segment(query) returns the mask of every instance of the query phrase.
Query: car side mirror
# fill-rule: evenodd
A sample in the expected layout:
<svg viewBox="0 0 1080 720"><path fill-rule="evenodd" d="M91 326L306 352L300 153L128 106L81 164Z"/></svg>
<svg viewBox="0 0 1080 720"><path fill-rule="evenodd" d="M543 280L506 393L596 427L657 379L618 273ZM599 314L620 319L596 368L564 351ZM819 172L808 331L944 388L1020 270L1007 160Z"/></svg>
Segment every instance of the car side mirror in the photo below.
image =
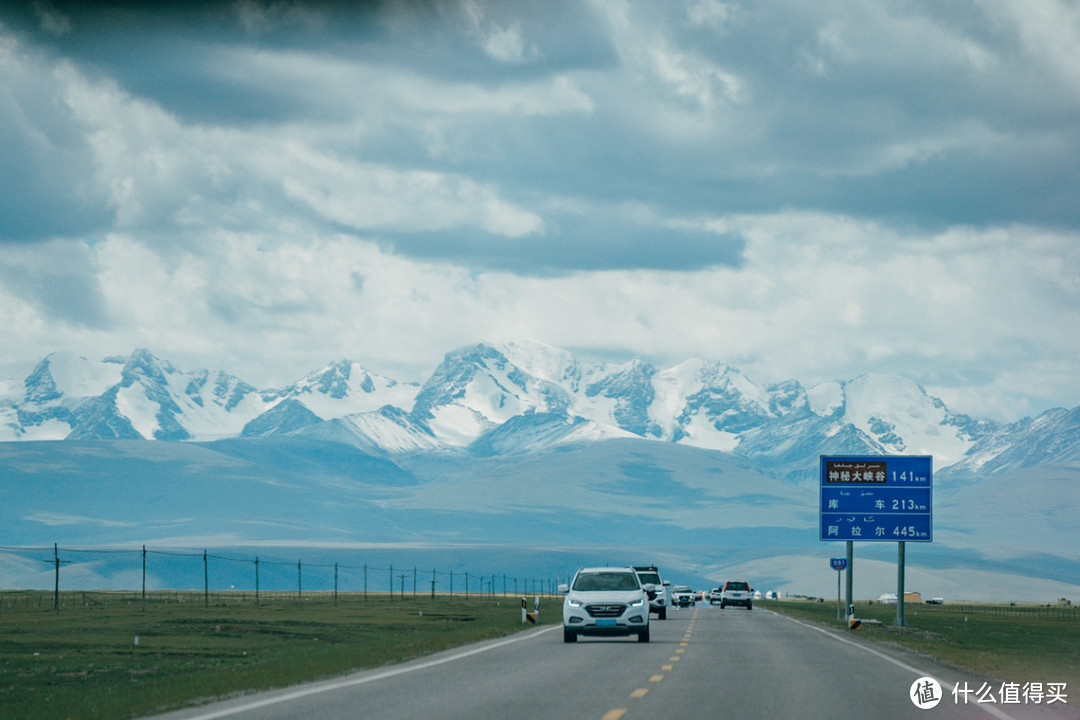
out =
<svg viewBox="0 0 1080 720"><path fill-rule="evenodd" d="M558 592L562 594L566 594L569 592L569 588L568 584L563 583L558 585Z"/></svg>
<svg viewBox="0 0 1080 720"><path fill-rule="evenodd" d="M668 581L663 581L663 585L666 586L670 586L672 582Z"/></svg>

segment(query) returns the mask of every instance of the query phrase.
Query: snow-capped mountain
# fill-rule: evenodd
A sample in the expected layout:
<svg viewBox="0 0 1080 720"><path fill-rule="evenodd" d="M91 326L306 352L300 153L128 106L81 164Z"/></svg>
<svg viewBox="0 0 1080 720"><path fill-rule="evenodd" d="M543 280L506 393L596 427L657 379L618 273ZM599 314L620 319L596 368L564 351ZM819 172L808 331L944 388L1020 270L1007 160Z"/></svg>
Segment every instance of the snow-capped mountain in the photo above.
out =
<svg viewBox="0 0 1080 720"><path fill-rule="evenodd" d="M321 369L284 388L263 391L260 396L267 405L273 405L284 399L294 399L303 403L311 412L325 419L340 417L351 414L374 411L385 405L410 408L420 387L413 383L402 383L367 371L357 363L347 360L341 360L329 364Z"/></svg>
<svg viewBox="0 0 1080 720"><path fill-rule="evenodd" d="M109 357L97 363L70 353L53 353L41 360L23 383L23 395L0 399L0 440L120 439L203 440L292 432L320 420L374 410L387 403L411 403L418 387L368 373L351 361L335 362L287 387L262 391L227 372L203 370L183 372L142 348L125 357Z"/></svg>
<svg viewBox="0 0 1080 720"><path fill-rule="evenodd" d="M1028 468L1049 463L1080 463L1080 407L1069 410L1059 408L1047 411L1036 418L1026 418L1016 423L985 435L969 449L964 458L954 466L952 470L995 474L1006 471Z"/></svg>
<svg viewBox="0 0 1080 720"><path fill-rule="evenodd" d="M533 341L476 344L450 351L422 386L379 376L348 360L334 362L286 387L260 390L228 373L205 370L183 372L145 350L96 362L67 353L54 353L41 360L19 387L9 378L0 385L0 440L141 438L173 441L299 435L349 444L368 452L392 454L448 450L482 456L522 454L548 447L617 438L637 438L721 451L794 475L814 467L819 454L932 454L937 469L995 471L1048 462L1076 460L1080 454L1080 410L1058 410L1005 427L950 412L944 403L907 378L874 374L805 388L795 380L761 386L730 365L714 360L692 359L663 370L637 358L621 364L582 362L566 351Z"/></svg>
<svg viewBox="0 0 1080 720"><path fill-rule="evenodd" d="M183 373L144 350L138 350L128 357L109 357L97 363L69 353L53 353L40 361L24 382L25 394L21 399L8 399L9 410L0 437L9 440L104 439L137 439L182 440L239 434L247 419L264 411L268 406L253 387L223 372L200 371Z"/></svg>

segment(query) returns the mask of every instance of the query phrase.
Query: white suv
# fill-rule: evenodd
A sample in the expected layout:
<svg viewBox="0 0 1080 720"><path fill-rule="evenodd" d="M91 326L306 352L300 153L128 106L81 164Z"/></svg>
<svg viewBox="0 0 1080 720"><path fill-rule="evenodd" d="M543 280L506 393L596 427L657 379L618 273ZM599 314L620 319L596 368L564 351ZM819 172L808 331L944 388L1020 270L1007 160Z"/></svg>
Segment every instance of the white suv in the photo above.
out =
<svg viewBox="0 0 1080 720"><path fill-rule="evenodd" d="M650 638L649 625L649 602L646 586L642 585L635 570L629 567L597 567L579 569L570 585L559 585L559 591L566 594L563 606L564 643L575 642L579 635L637 635L638 642L648 642Z"/></svg>
<svg viewBox="0 0 1080 720"><path fill-rule="evenodd" d="M665 620L667 615L667 608L672 606L671 587L670 581L662 581L657 566L634 566L633 568L637 573L642 584L647 587L653 586L648 592L650 603L650 611L658 615L658 619Z"/></svg>

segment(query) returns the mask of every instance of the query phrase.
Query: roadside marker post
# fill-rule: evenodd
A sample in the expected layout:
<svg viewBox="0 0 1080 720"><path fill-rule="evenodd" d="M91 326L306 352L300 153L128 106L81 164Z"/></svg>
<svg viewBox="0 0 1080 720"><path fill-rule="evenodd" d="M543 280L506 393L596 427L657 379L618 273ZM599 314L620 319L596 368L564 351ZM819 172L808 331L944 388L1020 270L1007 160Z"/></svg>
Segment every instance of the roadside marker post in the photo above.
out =
<svg viewBox="0 0 1080 720"><path fill-rule="evenodd" d="M534 597L534 611L530 613L527 610L527 598L522 595L521 602L522 624L536 624L539 610L539 596Z"/></svg>
<svg viewBox="0 0 1080 720"><path fill-rule="evenodd" d="M830 558L830 566L837 572L837 621L843 621L843 608L841 598L841 575L847 566L847 558Z"/></svg>

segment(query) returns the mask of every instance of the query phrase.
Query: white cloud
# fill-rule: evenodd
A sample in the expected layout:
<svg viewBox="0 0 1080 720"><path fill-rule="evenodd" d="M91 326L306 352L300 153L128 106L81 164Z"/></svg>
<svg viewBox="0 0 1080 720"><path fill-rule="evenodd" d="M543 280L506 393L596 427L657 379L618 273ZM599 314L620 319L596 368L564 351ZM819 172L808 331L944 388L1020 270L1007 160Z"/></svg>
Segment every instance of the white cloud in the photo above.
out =
<svg viewBox="0 0 1080 720"><path fill-rule="evenodd" d="M501 199L493 188L484 186L467 179L429 171L404 169L373 163L351 162L326 156L294 143L288 143L274 154L263 153L258 160L257 173L265 179L280 178L286 195L307 205L324 217L357 230L385 230L401 232L427 232L454 229L476 225L493 234L515 237L542 232L544 223L539 216Z"/></svg>
<svg viewBox="0 0 1080 720"><path fill-rule="evenodd" d="M1022 42L1024 49L1039 65L1043 70L1064 83L1072 92L1074 101L1080 98L1080 55L1075 51L1080 44L1080 7L1076 3L1060 0L978 0L980 4L1000 20L1003 26L1015 31Z"/></svg>
<svg viewBox="0 0 1080 720"><path fill-rule="evenodd" d="M534 46L527 45L520 23L511 23L505 26L487 20L482 6L474 0L468 0L462 5L465 15L476 35L480 37L481 44L486 54L499 62L514 64L519 64L539 58L539 53Z"/></svg>

